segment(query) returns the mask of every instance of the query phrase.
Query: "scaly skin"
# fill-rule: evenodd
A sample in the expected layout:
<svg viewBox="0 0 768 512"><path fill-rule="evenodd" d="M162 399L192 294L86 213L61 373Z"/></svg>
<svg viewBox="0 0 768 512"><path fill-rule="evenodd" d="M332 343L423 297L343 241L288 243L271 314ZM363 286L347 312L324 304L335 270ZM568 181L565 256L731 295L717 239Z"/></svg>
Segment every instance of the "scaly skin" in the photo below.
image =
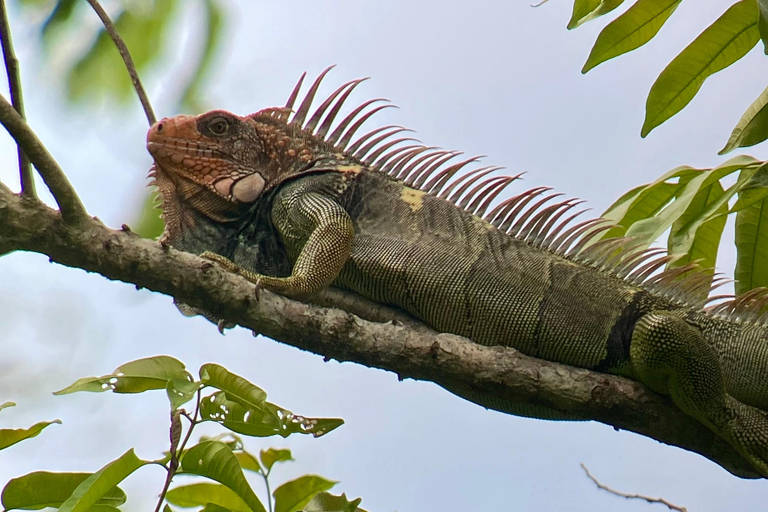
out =
<svg viewBox="0 0 768 512"><path fill-rule="evenodd" d="M163 196L167 240L177 248L205 255L262 287L292 297L306 297L332 284L379 302L400 307L437 330L462 335L479 344L511 346L531 356L589 369L628 376L673 399L678 406L728 441L764 476L768 474L768 331L762 324L705 313L701 308L631 277L617 264L608 264L616 246L610 246L606 256L592 258L586 249L569 254L554 241L555 228L530 228L537 218L540 226L554 214L542 214L511 236L506 221L481 218L447 200L391 177L343 149L347 142L332 145L313 133L316 124L302 130L304 106L290 123L285 112L273 108L244 118L219 110L195 117L181 116L160 121L148 133L148 147L155 160L155 180ZM529 409L495 405L499 409L518 414L538 414ZM666 287L682 286L686 281L671 282L671 273Z"/></svg>

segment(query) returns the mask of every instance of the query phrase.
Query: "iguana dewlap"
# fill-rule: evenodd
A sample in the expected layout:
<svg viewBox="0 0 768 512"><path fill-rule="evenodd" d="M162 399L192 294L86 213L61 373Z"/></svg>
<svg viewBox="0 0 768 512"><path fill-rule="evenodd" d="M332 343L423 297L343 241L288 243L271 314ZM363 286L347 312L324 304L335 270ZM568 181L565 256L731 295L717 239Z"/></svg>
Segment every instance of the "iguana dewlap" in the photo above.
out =
<svg viewBox="0 0 768 512"><path fill-rule="evenodd" d="M763 476L768 474L768 329L758 316L768 298L761 291L706 310L700 298L711 282L711 275L690 266L659 271L671 259L657 250L642 251L623 238L589 244L608 227L602 219L573 223L574 200L554 202L543 186L493 205L494 200L514 178L492 175L493 167L464 170L474 159L454 163L458 153L427 148L398 137L403 128L384 127L352 140L363 121L385 106L369 100L337 123L340 108L361 79L342 85L308 117L322 74L293 114L301 80L284 108L271 108L242 118L224 111L162 119L149 130L148 147L156 162L151 174L162 195L167 241L179 249L205 255L263 287L293 297L308 296L332 284L379 302L400 307L436 329L461 335L481 344L511 346L531 356L585 368L628 376L672 398L678 406L732 444ZM530 410L501 406L507 412L531 414Z"/></svg>

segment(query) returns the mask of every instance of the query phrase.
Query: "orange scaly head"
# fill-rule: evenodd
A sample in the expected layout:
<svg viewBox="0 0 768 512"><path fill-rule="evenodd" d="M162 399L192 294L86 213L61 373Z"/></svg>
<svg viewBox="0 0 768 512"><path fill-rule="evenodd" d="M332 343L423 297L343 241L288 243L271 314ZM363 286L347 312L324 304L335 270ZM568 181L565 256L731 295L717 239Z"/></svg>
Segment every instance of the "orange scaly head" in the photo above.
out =
<svg viewBox="0 0 768 512"><path fill-rule="evenodd" d="M310 115L310 108L321 81L331 68L327 68L314 82L298 108L293 110L304 76L296 86L284 107L265 109L245 117L219 110L196 116L179 116L163 119L150 128L147 138L147 147L156 162L150 173L162 196L167 239L174 244L187 232L197 229L204 222L228 223L243 219L254 203L281 183L304 173L332 170L338 166L390 161L391 166L402 165L428 149L421 146L397 146L411 138L389 139L404 130L402 127L386 126L372 131L352 142L354 136L363 123L375 113L392 105L371 106L386 99L369 100L356 108L331 129L341 108L351 93L363 79L346 82L334 92Z"/></svg>

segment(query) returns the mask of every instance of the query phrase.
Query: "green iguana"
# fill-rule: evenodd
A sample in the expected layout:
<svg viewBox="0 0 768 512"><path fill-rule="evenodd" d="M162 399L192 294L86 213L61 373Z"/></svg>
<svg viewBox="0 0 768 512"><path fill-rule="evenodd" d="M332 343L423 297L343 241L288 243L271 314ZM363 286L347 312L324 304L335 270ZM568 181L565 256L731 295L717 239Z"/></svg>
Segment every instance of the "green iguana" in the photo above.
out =
<svg viewBox="0 0 768 512"><path fill-rule="evenodd" d="M552 203L543 186L490 206L515 177L494 176L495 166L464 170L475 158L453 163L458 153L411 144L394 125L378 128L352 141L360 126L374 113L388 106L379 99L367 101L336 123L340 109L361 80L350 81L336 90L309 117L310 107L326 70L317 78L296 111L292 112L304 75L283 108L269 108L245 117L218 110L198 116L179 116L158 121L148 132L148 148L156 163L150 173L161 194L166 225L165 240L177 248L202 255L247 278L257 286L291 297L307 297L332 284L404 310L439 331L454 333L481 344L511 346L527 355L583 368L630 377L671 398L681 408L727 441L763 475L768 478L768 324L759 316L768 295L757 292L704 308L713 275L690 266L661 270L672 258L658 250L643 250L626 238L589 243L612 226L601 218L575 223L574 199ZM517 414L547 416L546 412L493 403L494 408Z"/></svg>

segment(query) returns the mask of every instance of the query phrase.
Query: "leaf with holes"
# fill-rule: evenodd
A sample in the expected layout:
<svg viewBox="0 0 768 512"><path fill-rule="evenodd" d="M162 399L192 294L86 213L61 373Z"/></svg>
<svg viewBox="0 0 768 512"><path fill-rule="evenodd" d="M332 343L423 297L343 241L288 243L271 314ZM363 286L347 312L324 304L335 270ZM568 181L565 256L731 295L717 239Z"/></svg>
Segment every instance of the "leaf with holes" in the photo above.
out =
<svg viewBox="0 0 768 512"><path fill-rule="evenodd" d="M8 482L2 492L2 504L5 510L20 509L39 509L49 507L55 508L60 506L67 500L83 481L93 475L89 473L55 473L39 471L12 479ZM126 502L126 495L119 487L114 486L100 496L96 504L116 507Z"/></svg>
<svg viewBox="0 0 768 512"><path fill-rule="evenodd" d="M61 424L61 420L55 419L57 420L40 422L27 429L0 429L0 450L4 449L23 440L37 436L43 429L52 424Z"/></svg>
<svg viewBox="0 0 768 512"><path fill-rule="evenodd" d="M641 132L642 137L684 108L696 94L707 77L729 66L744 56L760 40L757 26L758 12L755 0L741 0L730 7L725 13L706 29L664 69L653 85L647 99L645 120Z"/></svg>
<svg viewBox="0 0 768 512"><path fill-rule="evenodd" d="M261 389L242 377L230 372L222 366L210 363L202 366L199 372L201 381L204 385L214 387L225 392L228 399L237 402L246 407L254 409L263 409L267 394Z"/></svg>
<svg viewBox="0 0 768 512"><path fill-rule="evenodd" d="M601 63L615 57L639 48L653 38L676 9L682 0L639 0L624 13L606 26L598 36L587 60L582 69L582 73L586 73Z"/></svg>
<svg viewBox="0 0 768 512"><path fill-rule="evenodd" d="M213 504L234 512L251 512L251 508L230 488L220 484L206 483L198 483L177 487L169 490L166 495L166 500L170 503L181 507L188 508Z"/></svg>
<svg viewBox="0 0 768 512"><path fill-rule="evenodd" d="M201 383L196 381L193 382L184 377L175 377L167 381L166 386L166 392L172 407L174 411L186 403L193 399L196 393L201 388Z"/></svg>
<svg viewBox="0 0 768 512"><path fill-rule="evenodd" d="M719 153L721 155L729 152L738 147L749 147L768 139L768 88L766 88L748 108L732 131L729 139L725 146Z"/></svg>
<svg viewBox="0 0 768 512"><path fill-rule="evenodd" d="M318 493L329 490L337 483L316 475L304 475L278 487L273 493L275 500L275 507L274 512L295 512L300 510L314 498Z"/></svg>
<svg viewBox="0 0 768 512"><path fill-rule="evenodd" d="M239 402L229 399L229 395L221 390L206 397L201 401L200 414L203 419L217 422L235 432L245 435L259 437L267 437L281 434L281 422L277 415L265 407L251 408L243 405Z"/></svg>
<svg viewBox="0 0 768 512"><path fill-rule="evenodd" d="M191 376L185 369L184 364L172 357L162 355L137 360L121 365L111 374L100 377L91 377L79 379L71 385L54 393L56 396L80 391L99 392L111 390L117 393L137 393L154 389L164 389L169 379L178 378L192 380Z"/></svg>
<svg viewBox="0 0 768 512"><path fill-rule="evenodd" d="M207 477L224 485L230 489L255 512L267 512L259 499L250 487L234 454L226 444L216 441L204 441L187 450L181 459L181 472Z"/></svg>
<svg viewBox="0 0 768 512"><path fill-rule="evenodd" d="M764 53L768 55L768 0L757 0L760 14L758 25L759 33L764 45Z"/></svg>

